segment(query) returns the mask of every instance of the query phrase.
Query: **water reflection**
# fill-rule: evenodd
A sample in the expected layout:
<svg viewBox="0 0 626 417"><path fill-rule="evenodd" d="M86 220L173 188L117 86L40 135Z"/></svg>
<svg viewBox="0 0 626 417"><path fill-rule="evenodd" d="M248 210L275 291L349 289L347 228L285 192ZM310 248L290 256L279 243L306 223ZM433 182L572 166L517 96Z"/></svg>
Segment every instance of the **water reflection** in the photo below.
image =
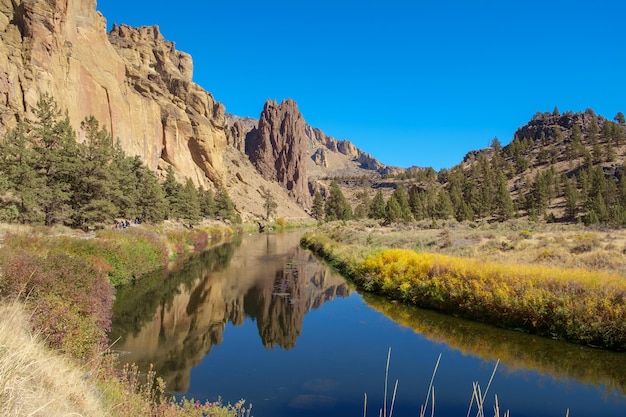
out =
<svg viewBox="0 0 626 417"><path fill-rule="evenodd" d="M115 346L122 354L121 361L137 364L143 368L152 363L173 391L186 391L189 385L190 370L200 362L213 346L222 342L226 323L241 325L248 316L255 320L262 343L267 348L279 347L287 350L293 348L301 332L303 319L307 312L334 298L349 296L351 290L342 277L335 275L308 252L299 247L300 234L269 234L262 238L240 239L209 250L186 263L183 269L172 273L166 279L162 274L144 278L131 286L118 290L111 339L119 339Z"/></svg>
<svg viewBox="0 0 626 417"><path fill-rule="evenodd" d="M544 338L514 331L503 330L479 323L456 318L400 304L391 303L388 299L370 294L364 294L363 299L369 306L382 313L399 324L410 328L432 341L447 344L449 348L458 350L464 354L491 361L499 358L509 371L533 370L558 380L574 379L580 382L596 386L601 385L608 390L626 394L626 355L622 353L606 351Z"/></svg>

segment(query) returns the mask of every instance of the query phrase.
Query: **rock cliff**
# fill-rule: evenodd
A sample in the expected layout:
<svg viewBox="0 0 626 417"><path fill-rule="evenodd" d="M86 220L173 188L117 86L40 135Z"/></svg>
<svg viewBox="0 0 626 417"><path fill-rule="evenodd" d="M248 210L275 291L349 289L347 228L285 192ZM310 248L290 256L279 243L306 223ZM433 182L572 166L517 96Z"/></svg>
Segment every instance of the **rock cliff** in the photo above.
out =
<svg viewBox="0 0 626 417"><path fill-rule="evenodd" d="M222 157L226 145L224 107L209 94L191 81L193 68L190 55L175 50L173 43L164 40L157 27L132 28L124 25L116 27L107 35L105 18L96 10L95 0L0 0L0 92L0 132L15 126L18 120L27 117L43 91L50 93L67 113L73 126L78 127L85 117L93 115L113 134L128 155L139 155L152 170L172 164L180 178L190 177L198 184L221 183L224 171Z"/></svg>
<svg viewBox="0 0 626 417"><path fill-rule="evenodd" d="M261 187L271 192L279 203L276 216L300 220L310 218L305 211L311 204L311 182L323 177L375 175L386 167L347 141L339 141L306 124L294 101L288 100L280 104L270 100L265 104L259 120L226 115L224 106L210 94L192 81L193 65L191 56L176 49L174 43L164 39L157 26L135 28L125 25L114 25L108 34L106 20L96 9L96 0L0 0L0 137L20 121L32 115L32 110L43 93L50 93L68 117L82 141L84 133L77 129L84 118L93 115L113 136L129 156L139 156L149 168L163 175L168 166L172 166L179 181L189 178L206 188L226 187L242 217L247 220L264 217Z"/></svg>
<svg viewBox="0 0 626 417"><path fill-rule="evenodd" d="M260 117L258 125L246 136L245 150L250 160L265 179L278 182L286 188L293 199L304 208L310 206L311 198L308 187L307 172L307 144L304 132L306 124L295 102L289 99L279 104L275 101L270 100L266 102Z"/></svg>

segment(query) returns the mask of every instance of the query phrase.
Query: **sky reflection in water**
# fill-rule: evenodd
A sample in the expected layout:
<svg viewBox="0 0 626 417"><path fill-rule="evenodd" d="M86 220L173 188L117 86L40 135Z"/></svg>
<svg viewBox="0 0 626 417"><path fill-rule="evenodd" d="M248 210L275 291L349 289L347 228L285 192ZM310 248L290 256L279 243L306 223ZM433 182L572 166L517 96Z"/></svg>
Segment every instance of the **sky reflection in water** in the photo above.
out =
<svg viewBox="0 0 626 417"><path fill-rule="evenodd" d="M214 400L219 396L228 403L244 398L253 403L254 416L331 416L362 415L364 392L368 397L368 415L376 415L383 402L385 367L388 349L392 349L389 377L390 397L396 378L399 382L394 416L417 416L424 401L431 375L439 354L443 356L435 380L436 416L466 416L474 381L485 389L497 357L502 360L487 398L487 415L491 415L495 393L503 410L510 409L513 416L564 416L568 407L572 416L626 416L625 378L626 356L538 338L393 304L383 299L353 292L341 279L298 246L298 234L249 236L222 251L221 262L212 257L211 266L190 268L171 294L162 294L156 310L142 318L133 317L134 329L123 335L120 349L128 353L122 359L145 364L152 362L162 371L168 384L188 397ZM118 322L116 327L128 329L130 325Z"/></svg>

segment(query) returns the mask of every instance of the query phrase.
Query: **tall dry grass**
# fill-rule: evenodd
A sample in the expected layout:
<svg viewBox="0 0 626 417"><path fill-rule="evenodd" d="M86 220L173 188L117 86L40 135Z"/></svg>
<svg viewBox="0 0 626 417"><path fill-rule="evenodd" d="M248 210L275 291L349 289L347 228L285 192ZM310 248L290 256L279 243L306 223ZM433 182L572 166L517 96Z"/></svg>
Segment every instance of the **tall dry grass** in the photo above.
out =
<svg viewBox="0 0 626 417"><path fill-rule="evenodd" d="M482 257L452 256L435 251L417 251L413 248L401 249L367 246L367 237L364 245L358 229L335 224L303 237L302 244L317 253L333 266L367 291L387 295L421 307L459 315L501 326L620 351L626 351L626 281L623 270L563 267L555 261L536 264L495 261ZM577 234L571 241L563 236L556 235L551 238L557 238L575 245L570 252L589 254L605 243L593 233ZM448 249L451 232L445 231L438 233ZM529 233L520 233L524 241L529 240ZM615 241L605 251L614 250ZM506 244L504 250L511 251Z"/></svg>
<svg viewBox="0 0 626 417"><path fill-rule="evenodd" d="M103 416L107 415L102 405L90 372L78 367L67 359L47 349L39 336L31 331L28 317L20 303L4 301L0 306L0 381L0 416L44 416L48 417L85 416Z"/></svg>

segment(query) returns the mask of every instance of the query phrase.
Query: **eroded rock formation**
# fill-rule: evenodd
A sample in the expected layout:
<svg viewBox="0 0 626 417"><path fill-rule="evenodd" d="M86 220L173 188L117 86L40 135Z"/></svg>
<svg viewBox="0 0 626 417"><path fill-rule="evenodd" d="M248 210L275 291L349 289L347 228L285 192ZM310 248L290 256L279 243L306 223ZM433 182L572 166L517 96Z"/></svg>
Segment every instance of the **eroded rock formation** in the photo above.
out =
<svg viewBox="0 0 626 417"><path fill-rule="evenodd" d="M124 25L115 27L107 36L105 19L96 9L95 0L28 0L16 1L0 0L0 132L14 127L18 120L28 116L42 93L49 92L67 113L73 126L78 127L85 117L92 115L117 138L128 155L139 155L152 170L171 164L179 176L192 178L197 184L218 183L223 179L222 154L226 146L224 107L209 94L191 81L193 68L190 55L175 50L173 43L164 40L157 27L132 28Z"/></svg>
<svg viewBox="0 0 626 417"><path fill-rule="evenodd" d="M291 197L299 204L305 207L310 206L311 198L308 190L307 169L307 139L304 132L306 124L295 102L290 99L279 104L275 101L268 100L265 104L259 120L258 126L247 135L245 147L246 153L260 174L266 179L280 183L287 189Z"/></svg>

